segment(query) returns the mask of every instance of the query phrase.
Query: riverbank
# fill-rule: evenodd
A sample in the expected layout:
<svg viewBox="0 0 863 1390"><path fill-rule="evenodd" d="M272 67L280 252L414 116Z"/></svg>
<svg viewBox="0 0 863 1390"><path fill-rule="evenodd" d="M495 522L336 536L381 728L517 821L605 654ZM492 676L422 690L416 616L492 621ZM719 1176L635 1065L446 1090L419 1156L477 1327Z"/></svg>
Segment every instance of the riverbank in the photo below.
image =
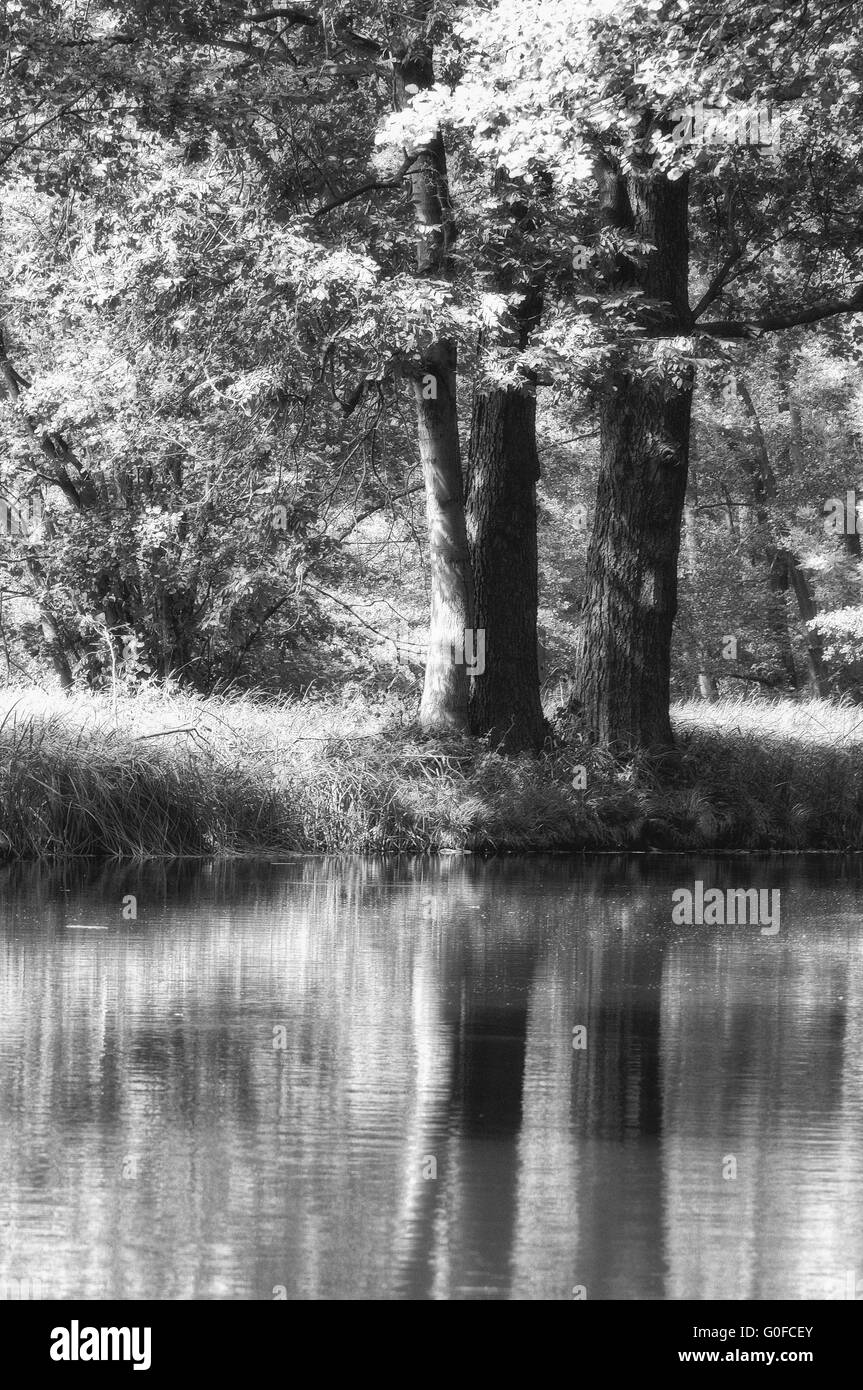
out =
<svg viewBox="0 0 863 1390"><path fill-rule="evenodd" d="M843 850L863 848L863 710L830 704L735 701L678 704L672 714L680 748L674 757L619 764L604 751L571 744L537 757L505 758L474 739L424 739L397 697L368 700L356 691L335 702L198 696L150 689L112 696L60 695L7 687L0 691L0 854L9 859L77 855L122 858L260 852L497 852L563 849L623 850Z"/></svg>

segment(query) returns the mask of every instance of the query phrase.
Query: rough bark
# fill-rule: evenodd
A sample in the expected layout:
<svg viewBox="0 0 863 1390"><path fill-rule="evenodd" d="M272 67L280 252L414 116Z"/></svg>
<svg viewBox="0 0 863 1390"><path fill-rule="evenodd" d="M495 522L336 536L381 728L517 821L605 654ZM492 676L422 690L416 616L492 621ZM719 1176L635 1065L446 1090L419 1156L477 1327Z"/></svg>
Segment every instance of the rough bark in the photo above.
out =
<svg viewBox="0 0 863 1390"><path fill-rule="evenodd" d="M673 745L669 712L672 629L677 607L677 570L682 514L687 482L692 386L691 376L678 391L646 381L637 361L624 359L606 380L600 410L601 456L594 527L587 556L586 592L576 647L576 670L571 704L591 736L619 749ZM688 261L687 178L672 181L650 170L624 177L603 164L598 171L601 219L654 247L638 265L619 258L617 282L628 280L682 321L688 322ZM654 307L644 311L643 326L648 332L664 313Z"/></svg>
<svg viewBox="0 0 863 1390"><path fill-rule="evenodd" d="M477 630L484 631L487 660L485 674L472 682L470 701L471 726L475 733L488 734L509 752L541 747L546 732L540 699L537 638L538 575L536 486L539 474L535 421L536 397L528 382L521 388L477 390L473 404L467 490L467 519L475 592L475 619Z"/></svg>
<svg viewBox="0 0 863 1390"><path fill-rule="evenodd" d="M601 412L601 460L595 522L587 558L587 590L577 642L577 668L573 699L584 723L598 742L624 750L640 747L669 746L673 743L669 712L672 629L677 607L677 566L688 457L691 392L684 392L671 401L658 399L653 389L631 378L619 381L620 396L607 397Z"/></svg>

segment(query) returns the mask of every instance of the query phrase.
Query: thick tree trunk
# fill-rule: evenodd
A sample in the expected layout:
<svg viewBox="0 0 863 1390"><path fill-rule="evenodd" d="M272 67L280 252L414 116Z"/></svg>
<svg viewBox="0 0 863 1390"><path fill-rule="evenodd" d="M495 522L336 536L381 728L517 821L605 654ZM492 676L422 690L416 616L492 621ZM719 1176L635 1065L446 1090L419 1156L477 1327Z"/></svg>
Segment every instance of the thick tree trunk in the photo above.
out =
<svg viewBox="0 0 863 1390"><path fill-rule="evenodd" d="M487 734L508 751L540 748L546 732L540 699L537 639L538 574L536 484L540 473L535 428L536 398L528 383L522 388L477 390L473 405L467 491L467 521L475 591L475 620L477 631L485 631L486 673L472 682L470 701L471 726L475 733Z"/></svg>
<svg viewBox="0 0 863 1390"><path fill-rule="evenodd" d="M617 393L607 396L601 410L601 458L595 523L587 557L587 590L577 642L574 705L589 731L601 743L622 749L673 745L669 711L672 630L677 606L677 567L683 506L686 491L691 398L689 390L668 401L660 399L653 388L632 377L619 380Z"/></svg>
<svg viewBox="0 0 863 1390"><path fill-rule="evenodd" d="M677 571L682 515L687 483L692 387L691 376L679 391L647 381L638 361L629 360L609 375L600 408L601 457L594 528L587 556L586 592L576 650L576 666L572 705L590 734L602 743L622 749L673 745L669 709L672 630L677 606ZM687 178L671 181L659 173L639 173L626 179L603 165L599 173L602 220L655 247L637 266L620 258L617 279L637 285L651 301L669 305L680 322L688 322L688 257ZM646 328L657 311L652 306L642 316Z"/></svg>

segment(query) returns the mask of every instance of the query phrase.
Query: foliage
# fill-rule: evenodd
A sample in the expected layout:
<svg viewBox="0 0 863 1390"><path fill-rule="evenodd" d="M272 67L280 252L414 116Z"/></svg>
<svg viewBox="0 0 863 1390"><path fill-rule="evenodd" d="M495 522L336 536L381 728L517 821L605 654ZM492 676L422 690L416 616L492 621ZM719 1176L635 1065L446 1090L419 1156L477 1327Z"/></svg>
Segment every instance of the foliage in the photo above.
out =
<svg viewBox="0 0 863 1390"><path fill-rule="evenodd" d="M500 0L493 5L314 4L261 18L238 0L178 7L146 0L78 5L68 0L23 0L5 5L0 31L6 81L0 107L4 345L19 391L3 401L2 497L42 513L28 535L0 539L6 673L42 674L47 658L42 616L54 615L77 680L99 688L175 678L203 691L240 685L293 692L353 680L416 693L418 665L383 660L399 625L421 646L426 576L408 383L425 346L440 334L459 342L462 416L480 378L501 386L538 378L542 635L552 684L571 661L578 611L596 474L595 399L621 358L663 392L679 389L685 367L696 366L691 555L683 554L674 685L685 696L704 673L726 692L752 682L790 691L765 555L787 550L808 578L820 616L807 626L787 588L779 599L795 667L802 672L813 633L822 632L833 689L857 689L860 550L824 532L823 503L859 485L861 318L852 312L805 321L800 313L854 294L860 278L860 48L859 5L716 6L706 0ZM669 324L619 272L643 263L652 248L597 221L595 172L599 161L690 182L693 323ZM458 231L449 278L418 277L404 157L440 126L445 130ZM679 140L679 111L698 102L725 112L742 103L767 108L779 122L776 148ZM392 54L433 42L438 82L393 113ZM523 346L494 337L528 284L541 284L545 313ZM751 476L758 424L776 483L759 502ZM748 388L755 418L724 387L731 376ZM771 316L793 320L772 338L762 327ZM739 659L722 659L725 636L737 637ZM576 270L573 247L591 253Z"/></svg>

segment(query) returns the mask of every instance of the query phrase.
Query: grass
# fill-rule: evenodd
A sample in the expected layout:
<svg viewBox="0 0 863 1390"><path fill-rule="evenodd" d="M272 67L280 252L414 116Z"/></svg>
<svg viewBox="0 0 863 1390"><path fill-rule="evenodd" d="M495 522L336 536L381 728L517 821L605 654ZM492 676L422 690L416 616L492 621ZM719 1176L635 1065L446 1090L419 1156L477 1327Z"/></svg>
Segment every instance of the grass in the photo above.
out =
<svg viewBox="0 0 863 1390"><path fill-rule="evenodd" d="M479 741L423 738L396 696L370 700L354 689L339 701L207 697L146 687L109 697L75 694L66 697L7 687L0 691L0 855L25 858L69 855L130 858L258 852L510 851L547 849L778 850L863 848L863 711L854 706L743 700L678 704L673 712L679 747L675 756L617 762L604 751L571 744L534 757L505 758ZM587 767L587 790L573 790L573 769Z"/></svg>

